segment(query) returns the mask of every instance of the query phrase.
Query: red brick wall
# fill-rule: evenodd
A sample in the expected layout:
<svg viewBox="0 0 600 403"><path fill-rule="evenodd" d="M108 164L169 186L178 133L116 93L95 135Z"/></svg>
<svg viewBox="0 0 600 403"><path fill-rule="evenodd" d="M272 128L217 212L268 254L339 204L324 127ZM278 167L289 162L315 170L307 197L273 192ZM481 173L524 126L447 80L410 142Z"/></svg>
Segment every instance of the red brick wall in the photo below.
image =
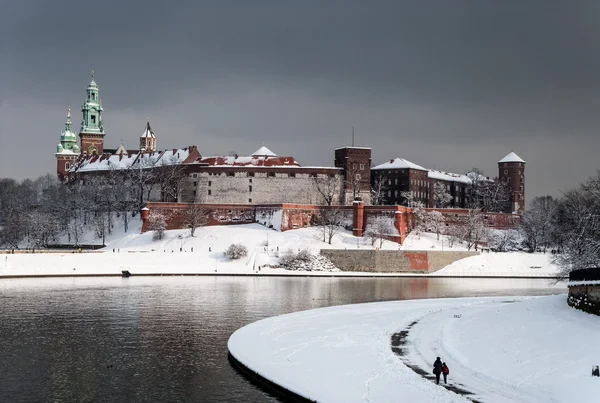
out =
<svg viewBox="0 0 600 403"><path fill-rule="evenodd" d="M207 210L208 220L207 226L220 225L243 224L251 223L255 222L255 205L246 205L234 204L230 205L218 204L204 204L198 206ZM153 218L158 214L162 214L165 218L167 226L167 230L185 228L185 221L184 212L191 204L149 202L146 206L150 211L148 220L144 221L142 228L142 233L148 231Z"/></svg>
<svg viewBox="0 0 600 403"><path fill-rule="evenodd" d="M521 218L520 214L496 213L482 213L485 224L486 222L486 227L496 229L515 229L519 226ZM468 215L469 211L468 209L447 209L429 208L425 211L438 211L444 215L446 221L449 225L460 223Z"/></svg>

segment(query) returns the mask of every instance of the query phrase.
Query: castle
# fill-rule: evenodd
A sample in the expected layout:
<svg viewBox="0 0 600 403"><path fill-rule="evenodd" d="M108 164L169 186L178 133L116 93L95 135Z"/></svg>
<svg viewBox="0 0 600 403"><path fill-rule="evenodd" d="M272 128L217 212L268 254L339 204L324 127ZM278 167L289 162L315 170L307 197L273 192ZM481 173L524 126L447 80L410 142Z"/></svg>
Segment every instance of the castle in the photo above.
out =
<svg viewBox="0 0 600 403"><path fill-rule="evenodd" d="M153 190L148 201L199 203L208 204L254 204L287 203L318 205L348 205L358 199L370 205L374 189L379 188L377 204L395 205L407 203L403 196L408 192L427 207L434 207L433 189L436 183L444 185L451 198L449 207L466 208L466 191L473 181L472 176L428 169L401 158L395 158L372 168L371 148L348 146L334 150L334 166L326 167L301 166L292 156L278 156L264 145L248 156L204 156L195 145L177 149L157 150L157 138L148 121L139 137L139 150L128 150L121 144L116 150L103 147L105 138L102 103L99 97L99 90L92 71L92 79L86 90L86 98L81 108L82 119L78 137L73 131L69 106L65 127L56 150L57 174L61 181L78 181L89 175L102 175L111 170L152 169L177 166L185 173L185 184L175 196ZM510 187L511 204L507 211L522 211L524 207L524 179L525 161L512 152L498 161L498 179Z"/></svg>

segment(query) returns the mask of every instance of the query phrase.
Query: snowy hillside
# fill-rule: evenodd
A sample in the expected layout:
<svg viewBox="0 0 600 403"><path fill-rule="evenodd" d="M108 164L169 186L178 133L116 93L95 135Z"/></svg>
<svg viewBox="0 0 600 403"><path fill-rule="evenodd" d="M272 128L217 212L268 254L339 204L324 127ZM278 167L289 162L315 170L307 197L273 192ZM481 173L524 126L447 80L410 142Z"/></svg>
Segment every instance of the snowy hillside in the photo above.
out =
<svg viewBox="0 0 600 403"><path fill-rule="evenodd" d="M325 242L318 228L305 228L283 232L279 232L257 224L201 227L197 229L195 236L191 238L189 230L166 230L164 240L154 241L152 231L140 235L141 221L136 218L131 221L127 234L123 231L122 222L118 221L113 232L106 239L107 248L91 253L59 253L7 255L0 264L0 275L39 274L114 274L126 269L135 274L148 273L213 273L246 274L257 273L260 267L261 273L292 273L287 270L263 267L277 265L281 256L290 252L296 253L305 249L315 256L322 249L374 249L379 246L379 240L373 246L368 238L354 237L350 232L343 230L333 238L331 246ZM548 256L539 254L501 253L476 256L457 262L437 273L448 275L485 275L489 273L497 275L535 275L552 273L557 269L549 261ZM403 246L384 240L381 249L388 250L467 250L463 245L455 243L451 249L447 239L438 241L435 233L410 234ZM247 257L233 261L224 257L224 252L232 243L243 244L249 252ZM101 244L101 240L95 238L93 231L88 231L82 235L81 243L92 244Z"/></svg>

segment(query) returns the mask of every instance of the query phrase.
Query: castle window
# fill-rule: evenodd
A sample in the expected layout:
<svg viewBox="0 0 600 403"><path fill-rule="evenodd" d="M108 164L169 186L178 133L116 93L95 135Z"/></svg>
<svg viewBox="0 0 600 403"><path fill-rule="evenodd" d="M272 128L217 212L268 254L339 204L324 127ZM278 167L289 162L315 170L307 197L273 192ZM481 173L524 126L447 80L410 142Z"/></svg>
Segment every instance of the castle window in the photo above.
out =
<svg viewBox="0 0 600 403"><path fill-rule="evenodd" d="M235 173L233 172L229 172L228 171L227 176L231 177L235 176Z"/></svg>
<svg viewBox="0 0 600 403"><path fill-rule="evenodd" d="M398 178L395 178L395 185L398 185Z"/></svg>
<svg viewBox="0 0 600 403"><path fill-rule="evenodd" d="M209 188L208 193L208 195L211 195L211 191Z"/></svg>
<svg viewBox="0 0 600 403"><path fill-rule="evenodd" d="M254 172L248 172L248 176L250 177L254 177L255 176Z"/></svg>
<svg viewBox="0 0 600 403"><path fill-rule="evenodd" d="M507 182L510 183L511 183L511 177L507 177Z"/></svg>
<svg viewBox="0 0 600 403"><path fill-rule="evenodd" d="M288 177L294 177L297 175L294 173L290 173L289 172Z"/></svg>
<svg viewBox="0 0 600 403"><path fill-rule="evenodd" d="M96 122L95 115L91 115L92 124L95 124Z"/></svg>
<svg viewBox="0 0 600 403"><path fill-rule="evenodd" d="M505 175L508 174L508 170L504 170L504 173Z"/></svg>
<svg viewBox="0 0 600 403"><path fill-rule="evenodd" d="M361 179L361 175L360 174L356 174L356 180L360 180Z"/></svg>
<svg viewBox="0 0 600 403"><path fill-rule="evenodd" d="M194 188L195 187L197 187L197 183L195 180L193 183Z"/></svg>
<svg viewBox="0 0 600 403"><path fill-rule="evenodd" d="M195 172L193 175L193 178L197 178L197 174Z"/></svg>
<svg viewBox="0 0 600 403"><path fill-rule="evenodd" d="M208 181L208 186L211 186L212 181Z"/></svg>
<svg viewBox="0 0 600 403"><path fill-rule="evenodd" d="M356 170L357 168L357 164L355 163L353 163L353 169Z"/></svg>
<svg viewBox="0 0 600 403"><path fill-rule="evenodd" d="M360 170L364 170L364 164L360 164Z"/></svg>
<svg viewBox="0 0 600 403"><path fill-rule="evenodd" d="M252 179L249 179L249 183L252 183Z"/></svg>
<svg viewBox="0 0 600 403"><path fill-rule="evenodd" d="M70 169L70 164L68 161L65 165L65 169L67 170Z"/></svg>
<svg viewBox="0 0 600 403"><path fill-rule="evenodd" d="M250 203L252 203L252 198L249 198L248 201Z"/></svg>
<svg viewBox="0 0 600 403"><path fill-rule="evenodd" d="M252 192L252 187L250 184L249 188L249 192Z"/></svg>
<svg viewBox="0 0 600 403"><path fill-rule="evenodd" d="M194 189L193 194L195 196L196 196L196 192Z"/></svg>
<svg viewBox="0 0 600 403"><path fill-rule="evenodd" d="M275 172L269 172L268 175L270 177L275 177Z"/></svg>

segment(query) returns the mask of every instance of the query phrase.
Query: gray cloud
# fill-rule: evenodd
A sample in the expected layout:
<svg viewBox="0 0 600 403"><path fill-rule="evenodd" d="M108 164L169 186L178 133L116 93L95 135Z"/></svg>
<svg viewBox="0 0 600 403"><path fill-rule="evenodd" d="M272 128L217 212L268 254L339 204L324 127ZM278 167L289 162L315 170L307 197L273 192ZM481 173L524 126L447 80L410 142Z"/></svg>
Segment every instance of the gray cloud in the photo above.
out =
<svg viewBox="0 0 600 403"><path fill-rule="evenodd" d="M330 165L334 148L349 142L351 126L356 126L358 143L373 147L374 164L398 155L426 166L463 172L476 165L491 175L497 174L495 162L513 149L528 161L527 198L566 189L595 172L599 122L600 4L593 1L452 1L227 1L167 2L159 1L97 2L29 0L25 2L5 1L0 5L0 176L25 177L54 171L53 154L68 102L76 109L83 100L91 69L95 69L105 112L108 146L116 146L122 139L133 148L148 116L163 148L197 144L203 154L217 154L233 150L247 154L264 142L280 154L290 154L306 165Z"/></svg>

